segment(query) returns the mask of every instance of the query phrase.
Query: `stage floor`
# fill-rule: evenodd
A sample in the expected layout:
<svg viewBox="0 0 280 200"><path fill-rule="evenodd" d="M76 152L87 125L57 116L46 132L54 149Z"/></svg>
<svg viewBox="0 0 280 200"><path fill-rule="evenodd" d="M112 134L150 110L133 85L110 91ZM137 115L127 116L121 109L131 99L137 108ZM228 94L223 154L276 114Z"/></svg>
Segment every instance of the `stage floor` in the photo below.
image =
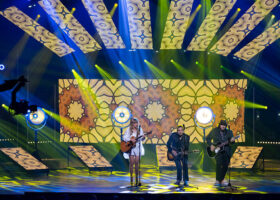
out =
<svg viewBox="0 0 280 200"><path fill-rule="evenodd" d="M22 194L26 192L54 192L77 193L155 193L228 193L222 188L218 188L213 186L215 175L213 172L202 172L189 170L190 178L190 187L176 187L173 183L175 182L176 172L175 170L163 170L161 173L156 169L151 168L143 170L142 182L144 186L139 188L132 188L128 187L130 178L128 172L113 171L112 173L107 171L92 171L90 175L87 169L60 170L52 171L47 175L36 177L24 176L22 175L11 178L7 176L1 176L0 180L1 184L0 194ZM280 193L280 172L232 172L232 185L237 187L239 189L234 193Z"/></svg>

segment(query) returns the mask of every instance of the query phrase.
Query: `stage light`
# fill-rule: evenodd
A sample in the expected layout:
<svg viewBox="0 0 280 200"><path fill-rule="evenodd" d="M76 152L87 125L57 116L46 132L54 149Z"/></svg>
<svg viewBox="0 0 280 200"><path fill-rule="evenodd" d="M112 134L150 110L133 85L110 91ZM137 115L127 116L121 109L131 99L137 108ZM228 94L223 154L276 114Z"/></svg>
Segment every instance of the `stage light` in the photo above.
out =
<svg viewBox="0 0 280 200"><path fill-rule="evenodd" d="M116 3L115 2L114 7L117 7L119 5Z"/></svg>
<svg viewBox="0 0 280 200"><path fill-rule="evenodd" d="M170 62L174 62L173 58L172 60L171 58Z"/></svg>
<svg viewBox="0 0 280 200"><path fill-rule="evenodd" d="M131 114L130 110L126 107L122 106L120 106L116 108L113 113L112 116L114 118L115 122L120 123L118 124L123 124L127 123L130 119L132 115Z"/></svg>
<svg viewBox="0 0 280 200"><path fill-rule="evenodd" d="M47 117L45 113L42 108L38 107L36 112L28 112L26 115L26 120L29 127L33 129L37 129L37 130L42 128L44 127L46 123ZM40 127L37 127L38 125ZM36 127L34 127L35 125Z"/></svg>
<svg viewBox="0 0 280 200"><path fill-rule="evenodd" d="M275 15L272 15L271 18L275 18Z"/></svg>
<svg viewBox="0 0 280 200"><path fill-rule="evenodd" d="M268 106L263 107L267 110L268 108Z"/></svg>
<svg viewBox="0 0 280 200"><path fill-rule="evenodd" d="M76 10L76 8L74 6L71 10L71 14L73 14Z"/></svg>
<svg viewBox="0 0 280 200"><path fill-rule="evenodd" d="M198 122L204 125L210 123L213 119L214 115L212 109L208 107L201 107L196 111L195 118L197 121Z"/></svg>
<svg viewBox="0 0 280 200"><path fill-rule="evenodd" d="M198 66L199 62L198 61L195 62Z"/></svg>
<svg viewBox="0 0 280 200"><path fill-rule="evenodd" d="M240 12L242 10L239 8L237 8L237 11Z"/></svg>
<svg viewBox="0 0 280 200"><path fill-rule="evenodd" d="M2 104L2 107L5 107L5 104Z"/></svg>
<svg viewBox="0 0 280 200"><path fill-rule="evenodd" d="M144 58L144 62L147 62L146 58L145 60Z"/></svg>
<svg viewBox="0 0 280 200"><path fill-rule="evenodd" d="M202 5L200 3L197 8L200 9Z"/></svg>
<svg viewBox="0 0 280 200"><path fill-rule="evenodd" d="M4 64L0 64L0 71L4 71L5 69L5 68Z"/></svg>
<svg viewBox="0 0 280 200"><path fill-rule="evenodd" d="M215 120L215 116L211 108L209 107L204 106L199 108L198 109L195 114L194 119L195 123L199 128L203 129L203 140L205 144L206 138L206 132L205 130L209 128L214 124Z"/></svg>
<svg viewBox="0 0 280 200"><path fill-rule="evenodd" d="M122 61L119 61L119 64L122 64Z"/></svg>
<svg viewBox="0 0 280 200"><path fill-rule="evenodd" d="M244 73L244 71L242 70L239 72Z"/></svg>
<svg viewBox="0 0 280 200"><path fill-rule="evenodd" d="M39 21L40 15L38 14L35 20L37 23L38 19Z"/></svg>
<svg viewBox="0 0 280 200"><path fill-rule="evenodd" d="M220 67L220 68L224 68L222 64Z"/></svg>

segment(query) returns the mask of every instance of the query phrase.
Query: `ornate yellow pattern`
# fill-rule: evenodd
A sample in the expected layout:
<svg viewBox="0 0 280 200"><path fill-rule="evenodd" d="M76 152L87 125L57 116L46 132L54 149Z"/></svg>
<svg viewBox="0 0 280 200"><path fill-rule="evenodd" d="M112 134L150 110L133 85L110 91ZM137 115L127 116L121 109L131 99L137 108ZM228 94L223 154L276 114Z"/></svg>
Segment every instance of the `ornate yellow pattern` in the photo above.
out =
<svg viewBox="0 0 280 200"><path fill-rule="evenodd" d="M246 79L189 80L153 79L108 80L85 79L81 85L88 85L92 91L96 96L98 106L92 107L83 93L80 93L77 82L72 79L59 79L59 111L62 118L61 123L61 142L78 142L89 143L106 142L113 143L120 142L120 129L113 126L111 119L111 114L117 106L125 106L129 108L133 116L138 118L144 131L153 131L153 134L149 135L145 141L147 144L166 144L170 134L175 130L178 124L185 124L186 128L186 132L190 137L190 142L197 143L203 141L203 130L196 126L194 120L194 115L197 109L202 106L209 106L214 112L216 116L216 120L213 126L216 126L221 119L226 119L231 126L234 134L241 134L239 141L245 141L244 126L244 96L247 85ZM74 101L80 102L82 108L84 108L84 115L78 115L82 118L76 119L69 117L76 115L67 108ZM148 110L155 101L158 106L164 107L164 113L159 108L159 112L163 115L153 114ZM206 129L206 134L210 133L210 129ZM66 120L72 121L70 126Z"/></svg>
<svg viewBox="0 0 280 200"><path fill-rule="evenodd" d="M0 10L1 15L20 28L39 42L41 43L52 51L59 56L64 56L72 52L74 52L74 50L62 41L59 39L53 34L39 24L34 20L21 11L17 8L13 6L8 8L1 12Z"/></svg>
<svg viewBox="0 0 280 200"><path fill-rule="evenodd" d="M242 59L247 61L249 60L259 53L264 49L280 38L280 21L278 21L266 30L256 38L241 49L236 53L234 55Z"/></svg>
<svg viewBox="0 0 280 200"><path fill-rule="evenodd" d="M26 151L19 147L14 147L16 148L2 148L0 149L1 151L12 159L26 170L30 171L33 170L46 170L49 168L34 157L30 154L26 152Z"/></svg>
<svg viewBox="0 0 280 200"><path fill-rule="evenodd" d="M96 28L106 48L111 49L116 49L125 48L125 46L121 37L113 21L111 16L108 11L103 1L104 0L82 0L83 3L88 12L90 17Z"/></svg>
<svg viewBox="0 0 280 200"><path fill-rule="evenodd" d="M229 12L232 8L236 1L237 0L216 0L214 4L206 17L200 27L198 31L187 48L187 50L194 51L205 51L214 37L218 30L221 26L227 16Z"/></svg>
<svg viewBox="0 0 280 200"><path fill-rule="evenodd" d="M245 146L238 146L233 155L231 159L230 167L233 168L244 168L251 169L254 165L261 152L263 148L263 147Z"/></svg>
<svg viewBox="0 0 280 200"><path fill-rule="evenodd" d="M225 33L221 39L211 48L211 52L219 54L226 56L248 35L264 18L279 2L278 0L257 0L246 12L229 30L229 31Z"/></svg>
<svg viewBox="0 0 280 200"><path fill-rule="evenodd" d="M184 38L188 25L188 23L191 11L192 10L193 0L172 0L170 4L170 7L165 27L161 44L161 49L181 49Z"/></svg>
<svg viewBox="0 0 280 200"><path fill-rule="evenodd" d="M169 161L167 158L167 150L168 150L166 145L156 145L156 150L158 165L158 167L166 167L175 166L175 162L173 161Z"/></svg>
<svg viewBox="0 0 280 200"><path fill-rule="evenodd" d="M129 26L130 35L131 47L133 49L153 49L152 31L151 27L150 10L149 4L149 0L126 0L127 4L127 11Z"/></svg>
<svg viewBox="0 0 280 200"><path fill-rule="evenodd" d="M42 0L38 2L39 4L60 27L75 43L84 53L87 53L102 49L101 48L100 46L85 29L76 19L62 3L58 0Z"/></svg>
<svg viewBox="0 0 280 200"><path fill-rule="evenodd" d="M94 147L89 145L90 146L69 146L70 149L75 152L80 159L90 168L107 167L112 167L112 165L97 151Z"/></svg>

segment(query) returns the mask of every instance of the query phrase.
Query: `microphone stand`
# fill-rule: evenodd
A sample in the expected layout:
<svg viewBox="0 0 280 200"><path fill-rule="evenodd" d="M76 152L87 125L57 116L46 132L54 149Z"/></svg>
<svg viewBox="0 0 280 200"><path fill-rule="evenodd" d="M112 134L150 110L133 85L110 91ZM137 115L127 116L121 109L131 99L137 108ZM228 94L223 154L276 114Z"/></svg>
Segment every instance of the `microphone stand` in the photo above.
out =
<svg viewBox="0 0 280 200"><path fill-rule="evenodd" d="M141 143L142 137L139 142L139 163L138 176L137 174L138 178L138 183L137 187L140 186L142 186L141 181L141 172L140 174L141 170L140 172L141 166L140 164L141 160ZM139 125L139 132L141 135L141 125Z"/></svg>
<svg viewBox="0 0 280 200"><path fill-rule="evenodd" d="M231 156L230 159L228 170L228 185L229 189L226 190L235 191L238 189L236 187L232 186L231 181ZM230 130L230 126L228 124L228 130Z"/></svg>

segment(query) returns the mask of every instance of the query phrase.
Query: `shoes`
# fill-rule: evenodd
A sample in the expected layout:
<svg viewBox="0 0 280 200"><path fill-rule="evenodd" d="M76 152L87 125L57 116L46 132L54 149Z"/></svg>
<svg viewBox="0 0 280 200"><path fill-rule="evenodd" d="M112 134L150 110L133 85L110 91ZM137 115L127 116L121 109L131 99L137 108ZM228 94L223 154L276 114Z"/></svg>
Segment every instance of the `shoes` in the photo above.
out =
<svg viewBox="0 0 280 200"><path fill-rule="evenodd" d="M142 186L141 182L137 183L139 182L136 182L135 187L139 187Z"/></svg>
<svg viewBox="0 0 280 200"><path fill-rule="evenodd" d="M173 184L178 185L180 185L180 181L178 180Z"/></svg>
<svg viewBox="0 0 280 200"><path fill-rule="evenodd" d="M229 184L225 181L222 181L220 185L222 186L220 187L227 187L228 185Z"/></svg>
<svg viewBox="0 0 280 200"><path fill-rule="evenodd" d="M221 187L221 183L218 181L217 180L214 184L214 186Z"/></svg>
<svg viewBox="0 0 280 200"><path fill-rule="evenodd" d="M184 181L184 186L189 186L188 181Z"/></svg>

